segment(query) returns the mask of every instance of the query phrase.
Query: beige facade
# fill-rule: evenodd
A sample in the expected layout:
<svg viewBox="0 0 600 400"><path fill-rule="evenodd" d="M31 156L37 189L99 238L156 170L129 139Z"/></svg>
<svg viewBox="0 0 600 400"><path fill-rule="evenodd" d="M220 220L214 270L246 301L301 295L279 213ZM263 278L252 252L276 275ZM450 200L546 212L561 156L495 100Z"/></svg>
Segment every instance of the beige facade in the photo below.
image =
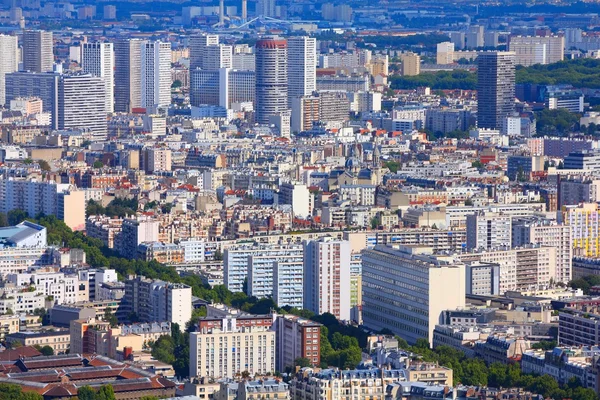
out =
<svg viewBox="0 0 600 400"><path fill-rule="evenodd" d="M420 56L414 53L406 53L401 56L402 66L402 76L414 76L420 74L420 66L421 60Z"/></svg>
<svg viewBox="0 0 600 400"><path fill-rule="evenodd" d="M235 326L235 320L226 320L230 324L225 330L215 329L190 333L190 377L233 378L246 371L251 375L272 373L275 368L275 332L268 327L242 327L238 329Z"/></svg>

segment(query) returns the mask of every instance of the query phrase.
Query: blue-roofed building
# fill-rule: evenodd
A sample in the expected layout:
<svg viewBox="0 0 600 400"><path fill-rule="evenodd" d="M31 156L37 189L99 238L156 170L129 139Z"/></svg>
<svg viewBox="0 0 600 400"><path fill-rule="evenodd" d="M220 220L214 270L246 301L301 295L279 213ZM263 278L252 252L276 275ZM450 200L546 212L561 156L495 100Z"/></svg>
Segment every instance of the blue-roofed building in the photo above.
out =
<svg viewBox="0 0 600 400"><path fill-rule="evenodd" d="M23 247L42 248L47 246L47 232L46 228L28 221L24 221L18 225L0 228L0 248L11 247Z"/></svg>

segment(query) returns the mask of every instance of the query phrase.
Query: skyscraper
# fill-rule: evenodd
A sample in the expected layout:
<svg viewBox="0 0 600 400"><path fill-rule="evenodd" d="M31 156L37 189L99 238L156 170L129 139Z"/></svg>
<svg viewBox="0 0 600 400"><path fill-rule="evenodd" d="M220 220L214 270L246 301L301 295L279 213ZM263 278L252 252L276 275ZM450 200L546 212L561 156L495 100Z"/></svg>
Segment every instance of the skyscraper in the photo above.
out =
<svg viewBox="0 0 600 400"><path fill-rule="evenodd" d="M53 33L39 30L26 30L23 34L23 67L25 71L38 72L51 72L53 69L54 56L53 55Z"/></svg>
<svg viewBox="0 0 600 400"><path fill-rule="evenodd" d="M5 75L14 72L18 70L18 40L16 36L0 35L0 53L3 57L0 57L0 105L5 104Z"/></svg>
<svg viewBox="0 0 600 400"><path fill-rule="evenodd" d="M478 71L478 83L477 87L478 97L478 127L483 128L498 129L502 128L504 118L512 114L515 107L515 52L483 52L477 57Z"/></svg>
<svg viewBox="0 0 600 400"><path fill-rule="evenodd" d="M155 41L153 42L147 42L142 46L141 59L142 70L141 77L141 106L147 108L156 106L169 105L171 102L171 47L170 43Z"/></svg>
<svg viewBox="0 0 600 400"><path fill-rule="evenodd" d="M256 46L256 121L263 124L269 124L269 116L275 116L287 112L288 102L288 75L287 64L288 48L287 41L279 37L271 37L257 41Z"/></svg>
<svg viewBox="0 0 600 400"><path fill-rule="evenodd" d="M114 42L115 60L115 65L114 106L114 110L118 112L129 112L133 108L141 107L141 56L142 46L146 42L138 39L121 39Z"/></svg>
<svg viewBox="0 0 600 400"><path fill-rule="evenodd" d="M330 313L340 320L350 320L350 242L346 241L336 240L330 237L326 237L313 241L304 242L304 308L317 314Z"/></svg>
<svg viewBox="0 0 600 400"><path fill-rule="evenodd" d="M256 16L271 17L275 17L276 15L276 1L274 0L259 0L256 4Z"/></svg>
<svg viewBox="0 0 600 400"><path fill-rule="evenodd" d="M206 47L211 46L215 46L219 45L219 36L214 34L200 34L198 35L194 35L189 38L190 58L190 70L193 70L199 68L205 69L204 63L206 58L205 53Z"/></svg>
<svg viewBox="0 0 600 400"><path fill-rule="evenodd" d="M82 56L82 67L84 72L103 79L106 86L106 110L109 114L114 112L114 62L113 43L83 43Z"/></svg>
<svg viewBox="0 0 600 400"><path fill-rule="evenodd" d="M81 75L61 75L58 84L58 106L57 129L63 130L72 129L79 129L90 132L95 139L105 139L107 134L106 101L106 92L105 81L101 78L87 74Z"/></svg>
<svg viewBox="0 0 600 400"><path fill-rule="evenodd" d="M288 101L295 97L310 96L316 89L316 39L304 36L299 37L292 37L288 39Z"/></svg>

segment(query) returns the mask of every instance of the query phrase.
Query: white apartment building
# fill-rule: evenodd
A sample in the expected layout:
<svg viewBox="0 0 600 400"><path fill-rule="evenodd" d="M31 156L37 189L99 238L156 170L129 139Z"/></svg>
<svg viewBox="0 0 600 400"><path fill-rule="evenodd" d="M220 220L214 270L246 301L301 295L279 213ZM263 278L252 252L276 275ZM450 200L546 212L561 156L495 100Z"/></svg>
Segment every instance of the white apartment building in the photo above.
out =
<svg viewBox="0 0 600 400"><path fill-rule="evenodd" d="M58 84L58 108L57 123L58 129L63 130L73 129L91 133L93 138L101 140L105 139L107 134L107 110L106 105L109 100L106 90L107 88L105 79L87 74L81 75L61 75Z"/></svg>
<svg viewBox="0 0 600 400"><path fill-rule="evenodd" d="M222 68L232 68L232 55L233 49L231 45L217 44L219 45L210 45L205 47L204 50L203 66L202 69L211 71L218 70Z"/></svg>
<svg viewBox="0 0 600 400"><path fill-rule="evenodd" d="M122 224L121 231L116 241L115 245L120 254L126 257L135 258L139 245L144 242L158 242L159 222L153 219L145 217L139 217L135 219L124 219Z"/></svg>
<svg viewBox="0 0 600 400"><path fill-rule="evenodd" d="M447 309L461 308L465 306L465 266L461 261L449 256L435 256L431 247L418 247L398 246L397 248L384 246L376 246L372 249L364 251L362 262L363 316L364 325L376 330L387 328L400 335L410 343L414 343L420 338L425 338L432 344L435 325L442 323L443 311Z"/></svg>
<svg viewBox="0 0 600 400"><path fill-rule="evenodd" d="M600 256L600 248L599 244L600 234L600 211L596 203L584 203L577 206L567 206L562 218L565 225L569 226L571 230L571 236L573 252L573 256L594 257Z"/></svg>
<svg viewBox="0 0 600 400"><path fill-rule="evenodd" d="M454 61L454 43L450 42L443 42L437 44L436 53L436 63L442 65L452 64Z"/></svg>
<svg viewBox="0 0 600 400"><path fill-rule="evenodd" d="M33 267L40 267L52 265L53 261L49 249L45 247L6 247L0 248L0 277L5 278L8 274L23 273Z"/></svg>
<svg viewBox="0 0 600 400"><path fill-rule="evenodd" d="M42 182L35 179L25 180L11 178L7 179L0 179L0 212L7 213L12 210L19 209L26 211L30 217L34 217L41 213L47 215L54 215L63 220L72 229L81 229L85 224L85 208L83 191L72 190L71 186L67 184L58 184L53 181Z"/></svg>
<svg viewBox="0 0 600 400"><path fill-rule="evenodd" d="M4 289L0 289L1 296L0 297L0 314L8 314L10 309L15 314L22 313L33 314L33 311L38 308L45 308L45 300L46 296L42 293L38 291L22 291L20 288L16 290Z"/></svg>
<svg viewBox="0 0 600 400"><path fill-rule="evenodd" d="M41 293L46 297L50 296L56 304L71 304L79 302L84 302L89 300L89 286L87 280L81 280L77 274L67 275L61 272L47 272L41 271L39 272L10 274L6 276L6 281L21 289L34 287L37 292Z"/></svg>
<svg viewBox="0 0 600 400"><path fill-rule="evenodd" d="M290 204L292 207L292 211L295 217L306 218L312 215L312 196L306 185L301 183L284 183L279 186L279 191L278 204Z"/></svg>
<svg viewBox="0 0 600 400"><path fill-rule="evenodd" d="M179 242L179 244L184 250L184 263L200 263L213 260L214 259L214 255L217 250L221 250L221 243L199 239L190 239Z"/></svg>
<svg viewBox="0 0 600 400"><path fill-rule="evenodd" d="M478 249L488 249L506 248L511 246L511 240L512 218L508 215L497 213L480 212L466 216L467 233L467 250Z"/></svg>
<svg viewBox="0 0 600 400"><path fill-rule="evenodd" d="M290 245L286 246L282 246L275 252L262 252L248 255L247 295L259 298L273 297L279 306L288 306L302 308L302 293L303 287L302 283L303 271L303 247L300 245ZM277 296L273 295L277 292Z"/></svg>
<svg viewBox="0 0 600 400"><path fill-rule="evenodd" d="M500 267L500 276L499 291L500 295L504 294L506 291L530 289L549 285L551 281L556 282L557 256L556 258L557 249L553 247L542 247L538 245L530 245L519 248L479 251L475 251L471 253L461 253L456 255L457 259L463 262L476 262L498 264Z"/></svg>
<svg viewBox="0 0 600 400"><path fill-rule="evenodd" d="M564 37L560 36L514 36L509 38L509 51L515 52L515 65L530 66L536 64L549 64L564 60Z"/></svg>
<svg viewBox="0 0 600 400"><path fill-rule="evenodd" d="M147 108L152 108L158 106L168 106L171 102L171 47L170 43L155 41L142 44L141 49L141 64L142 68L141 81L141 106Z"/></svg>
<svg viewBox="0 0 600 400"><path fill-rule="evenodd" d="M556 248L556 282L568 283L572 278L572 260L573 254L571 234L571 227L567 225L562 225L558 224L554 221L536 218L523 218L516 220L513 219L512 230L512 247L518 247L530 244L536 244L542 246Z"/></svg>
<svg viewBox="0 0 600 400"><path fill-rule="evenodd" d="M19 60L18 51L18 36L11 36L0 34L0 53L2 56L0 59L0 105L4 105L6 103L5 92L5 75L13 72L18 71L18 64Z"/></svg>
<svg viewBox="0 0 600 400"><path fill-rule="evenodd" d="M106 87L106 113L114 113L114 74L115 60L113 47L113 43L106 43L97 42L93 43L82 43L82 68L84 72L103 79Z"/></svg>
<svg viewBox="0 0 600 400"><path fill-rule="evenodd" d="M317 240L304 242L304 308L317 314L330 313L340 320L350 321L350 300L351 296L350 289L350 242L342 240L337 240L331 237L324 237Z"/></svg>
<svg viewBox="0 0 600 400"><path fill-rule="evenodd" d="M148 322L162 322L167 321L173 323L177 323L181 329L185 329L186 323L190 321L192 314L192 292L191 287L183 284L175 284L162 281L149 279L142 277L136 277L126 281L125 286L125 294L122 303L127 312L133 312L137 314L141 321Z"/></svg>
<svg viewBox="0 0 600 400"><path fill-rule="evenodd" d="M146 149L146 162L145 166L146 172L150 173L154 173L156 171L171 171L172 163L172 157L171 150L167 148L153 148L155 147Z"/></svg>
<svg viewBox="0 0 600 400"><path fill-rule="evenodd" d="M237 325L237 318L225 318L213 328L202 327L202 321L200 331L190 333L190 377L231 378L246 371L252 376L257 374L261 375L272 373L275 369L275 333L270 326L246 325Z"/></svg>
<svg viewBox="0 0 600 400"><path fill-rule="evenodd" d="M295 97L310 96L316 89L316 68L317 60L316 39L305 36L293 37L288 38L288 101Z"/></svg>

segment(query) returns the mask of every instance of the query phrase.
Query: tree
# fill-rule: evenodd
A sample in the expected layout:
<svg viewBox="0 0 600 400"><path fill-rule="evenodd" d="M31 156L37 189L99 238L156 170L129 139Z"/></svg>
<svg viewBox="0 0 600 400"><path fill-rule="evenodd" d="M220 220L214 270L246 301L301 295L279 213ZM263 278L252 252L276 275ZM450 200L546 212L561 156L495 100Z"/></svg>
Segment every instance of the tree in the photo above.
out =
<svg viewBox="0 0 600 400"><path fill-rule="evenodd" d="M371 229L375 230L376 229L380 226L380 221L377 217L373 217L370 222L371 228Z"/></svg>
<svg viewBox="0 0 600 400"><path fill-rule="evenodd" d="M4 213L0 213L0 227L5 227L9 225L7 215Z"/></svg>
<svg viewBox="0 0 600 400"><path fill-rule="evenodd" d="M96 392L95 400L115 400L115 396L113 387L109 384L110 385L105 385L101 386L97 393Z"/></svg>
<svg viewBox="0 0 600 400"><path fill-rule="evenodd" d="M220 249L216 249L213 256L214 260L219 261L223 260L223 255Z"/></svg>
<svg viewBox="0 0 600 400"><path fill-rule="evenodd" d="M0 383L0 400L43 400L43 396L35 392L24 392L20 386L15 384Z"/></svg>
<svg viewBox="0 0 600 400"><path fill-rule="evenodd" d="M309 359L304 357L299 357L295 359L294 364L297 367L303 368L307 367L311 367L312 365Z"/></svg>
<svg viewBox="0 0 600 400"><path fill-rule="evenodd" d="M44 160L37 160L38 165L39 165L41 170L44 171L51 171L51 168L48 162Z"/></svg>
<svg viewBox="0 0 600 400"><path fill-rule="evenodd" d="M46 345L42 347L38 350L45 356L49 356L54 355L54 349L51 347L47 345Z"/></svg>
<svg viewBox="0 0 600 400"><path fill-rule="evenodd" d="M12 226L16 225L26 220L29 216L27 212L23 210L18 209L14 209L9 211L8 210L7 216L9 225Z"/></svg>
<svg viewBox="0 0 600 400"><path fill-rule="evenodd" d="M104 166L104 164L99 160L95 160L93 164L93 168L98 169L103 168Z"/></svg>
<svg viewBox="0 0 600 400"><path fill-rule="evenodd" d="M172 83L171 88L173 89L177 89L182 87L182 82L180 80L176 80Z"/></svg>
<svg viewBox="0 0 600 400"><path fill-rule="evenodd" d="M172 364L175 360L175 354L174 356L175 349L175 345L174 341L172 337L167 335L162 335L158 340L153 343L151 353L154 358L158 360L168 364Z"/></svg>
<svg viewBox="0 0 600 400"><path fill-rule="evenodd" d="M79 400L95 400L96 398L96 393L91 387L86 385L79 388L77 392L77 396Z"/></svg>
<svg viewBox="0 0 600 400"><path fill-rule="evenodd" d="M118 326L119 322L117 318L108 307L105 310L104 317L103 315L103 320L109 322L111 327L115 327Z"/></svg>

